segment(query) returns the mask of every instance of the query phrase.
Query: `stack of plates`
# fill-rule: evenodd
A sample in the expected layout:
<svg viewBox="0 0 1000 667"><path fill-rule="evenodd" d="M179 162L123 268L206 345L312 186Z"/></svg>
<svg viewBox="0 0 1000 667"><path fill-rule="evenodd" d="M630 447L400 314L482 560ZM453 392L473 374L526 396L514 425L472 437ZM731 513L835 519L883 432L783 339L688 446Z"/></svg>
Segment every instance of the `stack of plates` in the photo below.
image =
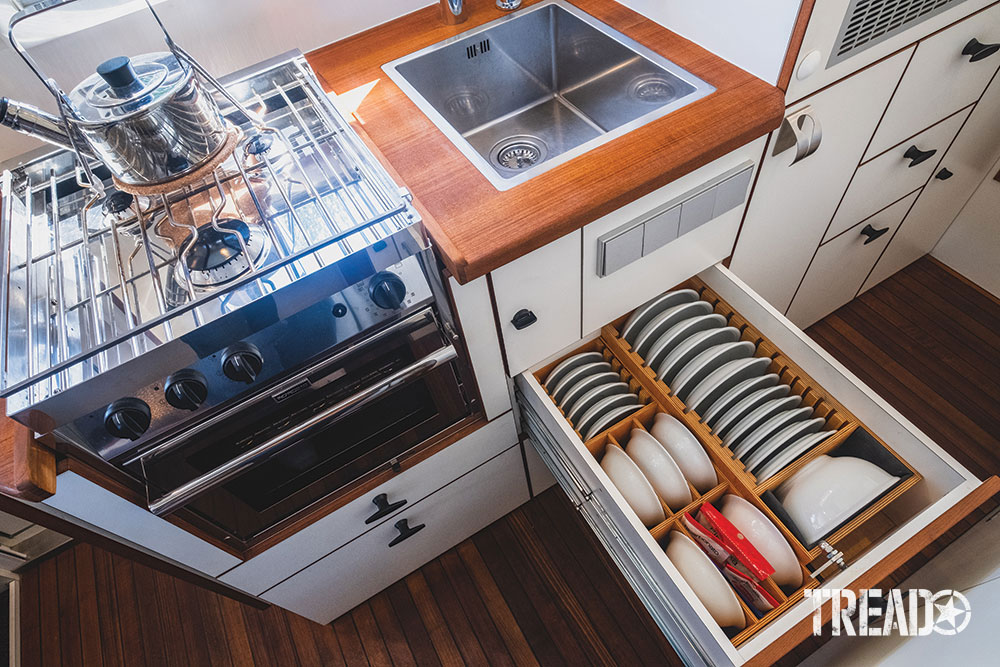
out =
<svg viewBox="0 0 1000 667"><path fill-rule="evenodd" d="M589 440L642 407L638 395L630 391L629 387L604 359L602 353L594 351L581 353L570 357L559 364L549 373L544 382L545 389L563 411L569 421L585 440Z"/></svg>
<svg viewBox="0 0 1000 667"><path fill-rule="evenodd" d="M758 481L766 480L825 440L833 431L822 431L825 420L812 417L812 408L800 407L801 397L789 395L790 387L780 384L778 376L767 372L770 358L753 356L756 350L754 343L740 340L740 331L727 325L726 317L712 312L712 304L700 300L695 290L683 289L661 295L634 311L622 329L622 337L667 386L717 434Z"/></svg>

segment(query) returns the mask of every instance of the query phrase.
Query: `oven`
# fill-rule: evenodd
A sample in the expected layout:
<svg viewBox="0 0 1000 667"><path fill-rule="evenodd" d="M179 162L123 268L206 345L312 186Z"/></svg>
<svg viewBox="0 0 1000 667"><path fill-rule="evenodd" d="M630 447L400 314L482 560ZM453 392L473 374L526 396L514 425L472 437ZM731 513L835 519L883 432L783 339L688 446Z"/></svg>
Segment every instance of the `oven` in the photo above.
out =
<svg viewBox="0 0 1000 667"><path fill-rule="evenodd" d="M145 481L151 512L161 515L184 509L184 516L208 527L232 545L246 549L271 531L301 514L348 485L395 466L411 449L464 420L471 412L462 384L463 366L459 352L431 308L427 308L213 416L123 464L127 472Z"/></svg>

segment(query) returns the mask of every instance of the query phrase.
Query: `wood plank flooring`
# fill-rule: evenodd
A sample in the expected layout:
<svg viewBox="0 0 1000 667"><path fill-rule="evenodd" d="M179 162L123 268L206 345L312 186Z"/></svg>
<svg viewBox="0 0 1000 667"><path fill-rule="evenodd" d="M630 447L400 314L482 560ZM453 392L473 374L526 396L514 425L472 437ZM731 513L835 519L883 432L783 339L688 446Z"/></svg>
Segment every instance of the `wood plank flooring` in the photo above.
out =
<svg viewBox="0 0 1000 667"><path fill-rule="evenodd" d="M561 492L553 488L325 627L274 607L262 612L89 545L76 545L22 573L22 665L335 665L339 666L494 665L679 664L679 660ZM808 329L808 333L955 457L981 476L1000 473L1000 304L926 257ZM784 662L792 665L820 642L806 642ZM927 558L969 526L963 525L926 552Z"/></svg>
<svg viewBox="0 0 1000 667"><path fill-rule="evenodd" d="M924 432L981 479L1000 472L1000 302L966 282L930 257L925 256L807 329L807 333Z"/></svg>
<svg viewBox="0 0 1000 667"><path fill-rule="evenodd" d="M551 489L325 627L276 607L261 611L87 544L76 544L22 573L22 665L58 665L288 666L293 665L393 666L440 665L600 665L681 664L666 641L559 489Z"/></svg>

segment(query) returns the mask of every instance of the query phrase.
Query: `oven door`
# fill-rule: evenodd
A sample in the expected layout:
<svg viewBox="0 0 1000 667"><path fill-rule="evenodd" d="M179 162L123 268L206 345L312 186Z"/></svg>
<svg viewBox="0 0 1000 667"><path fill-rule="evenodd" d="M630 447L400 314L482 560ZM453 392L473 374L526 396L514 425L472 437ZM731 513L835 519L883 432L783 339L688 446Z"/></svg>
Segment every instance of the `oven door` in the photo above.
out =
<svg viewBox="0 0 1000 667"><path fill-rule="evenodd" d="M178 438L150 451L132 465L146 482L150 511L160 516L181 508L246 548L273 528L369 473L392 466L398 457L470 415L470 407L462 389L459 356L429 309L400 322L367 341L318 364L245 403L212 418Z"/></svg>

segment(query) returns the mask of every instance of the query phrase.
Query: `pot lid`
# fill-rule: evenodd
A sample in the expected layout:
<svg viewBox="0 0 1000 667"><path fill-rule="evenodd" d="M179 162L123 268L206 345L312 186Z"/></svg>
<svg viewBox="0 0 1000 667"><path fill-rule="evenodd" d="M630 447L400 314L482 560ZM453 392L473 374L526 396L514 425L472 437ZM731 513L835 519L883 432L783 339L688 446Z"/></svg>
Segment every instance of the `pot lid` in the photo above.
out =
<svg viewBox="0 0 1000 667"><path fill-rule="evenodd" d="M139 114L162 103L187 83L191 76L190 68L167 51L140 55L132 58L121 56L107 60L99 65L96 72L81 83L69 93L69 101L83 122L104 122L118 120Z"/></svg>

